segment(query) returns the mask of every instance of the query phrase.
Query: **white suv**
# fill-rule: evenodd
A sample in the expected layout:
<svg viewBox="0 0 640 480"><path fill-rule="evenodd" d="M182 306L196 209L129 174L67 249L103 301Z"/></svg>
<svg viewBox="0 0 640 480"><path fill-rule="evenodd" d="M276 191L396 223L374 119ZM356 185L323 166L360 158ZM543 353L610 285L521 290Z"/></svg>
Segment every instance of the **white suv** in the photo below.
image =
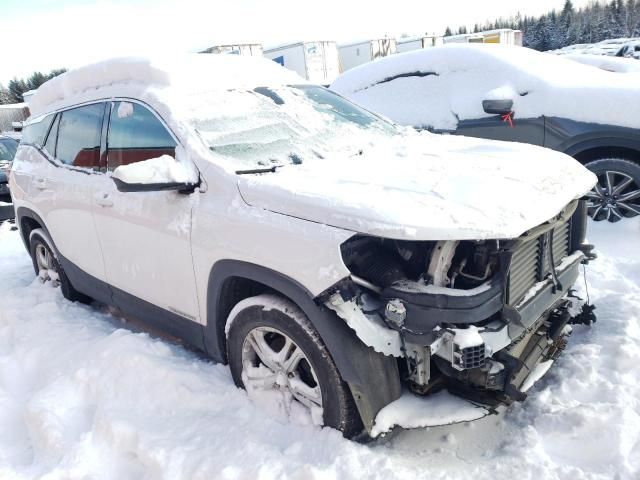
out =
<svg viewBox="0 0 640 480"><path fill-rule="evenodd" d="M433 135L401 129L321 87L309 84L272 62L260 59L201 55L182 61L113 60L71 71L44 84L31 101L32 115L12 167L11 188L21 234L40 279L59 285L68 300L99 300L154 325L206 352L215 361L229 363L234 380L253 400L274 412L337 428L350 437L365 431L375 435L396 425L417 426L432 424L435 406L462 404L449 393L474 401L474 412L525 398L525 389L546 370L564 346L570 327L568 291L590 254L584 240L586 202L579 200L596 184L596 178L570 157L532 146ZM460 420L476 418L466 412Z"/></svg>

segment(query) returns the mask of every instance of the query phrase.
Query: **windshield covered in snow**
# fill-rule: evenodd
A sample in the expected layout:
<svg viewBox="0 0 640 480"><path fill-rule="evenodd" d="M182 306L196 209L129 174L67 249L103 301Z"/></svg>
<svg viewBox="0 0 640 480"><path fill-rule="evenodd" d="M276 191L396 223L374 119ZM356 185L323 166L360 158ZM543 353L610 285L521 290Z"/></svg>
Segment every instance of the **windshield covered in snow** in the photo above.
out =
<svg viewBox="0 0 640 480"><path fill-rule="evenodd" d="M215 153L231 159L238 170L267 168L288 164L299 164L311 159L322 159L333 153L356 154L368 144L381 136L391 136L399 133L392 124L324 88L311 85L277 87L259 87L252 90L231 90L214 99L207 99L207 105L198 109L201 113L190 121Z"/></svg>

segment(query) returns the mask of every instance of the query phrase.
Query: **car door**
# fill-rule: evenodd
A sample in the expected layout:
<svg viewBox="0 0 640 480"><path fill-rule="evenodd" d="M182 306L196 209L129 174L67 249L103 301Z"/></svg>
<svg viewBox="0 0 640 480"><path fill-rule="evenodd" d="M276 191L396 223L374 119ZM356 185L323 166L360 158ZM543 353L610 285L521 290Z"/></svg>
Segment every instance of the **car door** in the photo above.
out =
<svg viewBox="0 0 640 480"><path fill-rule="evenodd" d="M40 215L62 258L63 266L72 283L83 283L78 288L84 293L104 301L109 297L106 289L104 264L92 214L93 193L104 174L100 170L101 135L106 103L99 102L65 110L56 114L43 146L39 150L39 158L33 164L29 199L36 212Z"/></svg>
<svg viewBox="0 0 640 480"><path fill-rule="evenodd" d="M470 120L463 120L459 122L458 127L455 133L461 135L488 139L519 142L532 144L541 146L544 144L545 132L545 121L543 117L537 118L526 118L522 119L515 116L509 118L498 115Z"/></svg>
<svg viewBox="0 0 640 480"><path fill-rule="evenodd" d="M190 241L193 203L197 194L183 194L173 191L119 192L111 176L107 175L102 179L94 200L94 217L105 261L106 276L112 289L114 303L123 310L143 318L152 316L171 331L171 320L154 306L196 322L199 316ZM145 105L132 101L114 101L110 105L106 155L108 172L113 172L117 167L167 155L175 158L178 142L158 116Z"/></svg>

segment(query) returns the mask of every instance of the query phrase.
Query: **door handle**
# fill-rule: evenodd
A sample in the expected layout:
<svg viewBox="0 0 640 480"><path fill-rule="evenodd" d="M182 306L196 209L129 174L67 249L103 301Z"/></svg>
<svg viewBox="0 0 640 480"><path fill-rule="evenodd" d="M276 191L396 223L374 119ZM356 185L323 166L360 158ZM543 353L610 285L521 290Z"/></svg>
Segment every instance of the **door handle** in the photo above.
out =
<svg viewBox="0 0 640 480"><path fill-rule="evenodd" d="M41 190L45 190L47 187L47 183L45 179L43 178L37 178L35 182L35 185L37 189Z"/></svg>
<svg viewBox="0 0 640 480"><path fill-rule="evenodd" d="M113 201L109 198L109 194L104 192L103 192L96 194L95 199L97 204L103 207L112 207L113 205Z"/></svg>

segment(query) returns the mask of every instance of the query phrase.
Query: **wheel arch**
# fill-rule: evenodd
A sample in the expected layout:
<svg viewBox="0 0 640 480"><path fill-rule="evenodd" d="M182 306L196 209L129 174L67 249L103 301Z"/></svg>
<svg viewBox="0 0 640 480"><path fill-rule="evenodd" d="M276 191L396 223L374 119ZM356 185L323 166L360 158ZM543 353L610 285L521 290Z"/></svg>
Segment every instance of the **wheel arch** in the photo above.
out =
<svg viewBox="0 0 640 480"><path fill-rule="evenodd" d="M611 139L594 139L573 145L565 150L565 153L573 157L584 165L591 161L606 158L623 158L634 162L640 165L640 144L631 140L619 138Z"/></svg>
<svg viewBox="0 0 640 480"><path fill-rule="evenodd" d="M57 255L59 252L47 228L45 223L39 215L31 209L24 207L19 207L16 211L16 222L19 227L20 234L26 249L30 251L29 239L31 232L35 229L40 228L46 233L53 249Z"/></svg>
<svg viewBox="0 0 640 480"><path fill-rule="evenodd" d="M258 265L235 260L220 260L212 267L209 275L207 291L207 323L204 329L204 343L208 354L218 361L227 363L225 326L227 318L233 306L243 299L265 292L269 292L281 295L301 309L319 334L331 355L342 378L349 386L365 427L370 431L379 410L400 396L401 388L396 359L376 352L361 341L352 329L331 310L319 303L306 288L294 280L280 273Z"/></svg>

